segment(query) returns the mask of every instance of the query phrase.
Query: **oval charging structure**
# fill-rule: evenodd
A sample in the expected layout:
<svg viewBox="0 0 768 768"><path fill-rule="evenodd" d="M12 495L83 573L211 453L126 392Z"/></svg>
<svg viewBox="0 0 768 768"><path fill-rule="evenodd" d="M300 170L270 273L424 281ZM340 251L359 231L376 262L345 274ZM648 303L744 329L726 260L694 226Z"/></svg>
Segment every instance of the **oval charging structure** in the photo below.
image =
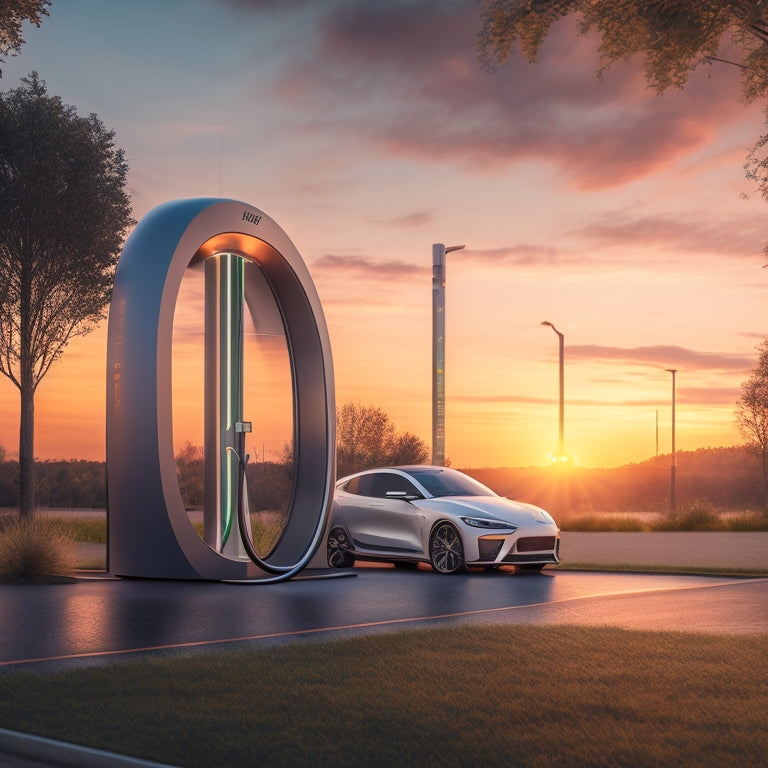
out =
<svg viewBox="0 0 768 768"><path fill-rule="evenodd" d="M335 463L335 407L333 370L329 338L319 299L305 263L287 235L268 215L250 205L233 200L203 198L172 201L154 208L142 219L128 239L117 266L108 329L107 392L108 570L124 577L272 582L287 579L306 567L327 567L325 542L333 494ZM243 314L246 307L255 321L260 312L271 312L286 338L292 381L294 478L286 522L277 542L263 560L252 550L247 512L242 493L244 437L252 427L243 417ZM184 272L193 265L205 269L205 502L203 539L193 528L183 503L176 472L172 428L172 342L174 313Z"/></svg>

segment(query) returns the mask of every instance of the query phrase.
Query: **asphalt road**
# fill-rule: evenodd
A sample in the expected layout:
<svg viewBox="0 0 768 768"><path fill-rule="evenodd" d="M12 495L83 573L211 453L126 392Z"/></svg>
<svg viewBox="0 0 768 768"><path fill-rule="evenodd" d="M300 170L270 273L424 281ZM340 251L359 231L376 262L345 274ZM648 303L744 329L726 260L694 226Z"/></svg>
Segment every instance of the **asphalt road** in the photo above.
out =
<svg viewBox="0 0 768 768"><path fill-rule="evenodd" d="M136 654L275 644L311 638L324 640L365 633L454 622L561 623L606 624L628 628L731 633L768 633L768 579L742 579L695 576L546 571L536 575L507 572L478 572L446 577L424 568L409 572L385 566L356 568L348 578L300 579L273 585L237 585L224 583L121 580L105 578L79 579L74 583L42 585L0 584L0 672L98 663Z"/></svg>

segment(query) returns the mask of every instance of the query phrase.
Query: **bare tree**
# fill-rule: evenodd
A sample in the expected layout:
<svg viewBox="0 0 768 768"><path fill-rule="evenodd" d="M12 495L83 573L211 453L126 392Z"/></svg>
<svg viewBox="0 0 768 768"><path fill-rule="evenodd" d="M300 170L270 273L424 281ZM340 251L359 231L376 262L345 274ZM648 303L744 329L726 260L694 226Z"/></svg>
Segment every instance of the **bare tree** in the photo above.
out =
<svg viewBox="0 0 768 768"><path fill-rule="evenodd" d="M742 383L742 393L736 405L736 422L743 436L747 442L760 456L764 483L765 501L765 507L768 511L768 339L758 347L759 353L758 363L750 378Z"/></svg>
<svg viewBox="0 0 768 768"><path fill-rule="evenodd" d="M0 62L4 61L7 55L16 55L25 41L22 35L22 25L24 21L32 23L39 27L43 16L47 16L51 0L0 0Z"/></svg>
<svg viewBox="0 0 768 768"><path fill-rule="evenodd" d="M342 476L371 467L402 464L420 464L426 462L428 455L427 446L421 439L409 433L397 433L388 415L379 407L348 403L337 409L337 475Z"/></svg>
<svg viewBox="0 0 768 768"><path fill-rule="evenodd" d="M127 230L132 224L130 199L125 190L127 167L123 151L114 144L114 133L107 130L95 114L80 118L74 108L47 93L45 83L33 72L19 88L0 94L0 285L0 370L20 391L19 477L21 518L34 514L34 399L36 388L73 337L89 333L103 317L111 296L114 270Z"/></svg>

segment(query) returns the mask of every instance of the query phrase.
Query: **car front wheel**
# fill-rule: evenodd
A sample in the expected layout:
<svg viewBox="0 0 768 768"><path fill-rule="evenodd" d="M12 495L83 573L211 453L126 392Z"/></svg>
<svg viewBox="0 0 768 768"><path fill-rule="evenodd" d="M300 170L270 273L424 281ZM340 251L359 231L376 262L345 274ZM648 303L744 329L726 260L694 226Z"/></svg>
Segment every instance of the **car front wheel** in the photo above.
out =
<svg viewBox="0 0 768 768"><path fill-rule="evenodd" d="M353 566L355 561L353 554L350 551L351 547L349 539L345 530L340 527L333 527L329 533L327 544L327 555L329 566L336 568L349 568Z"/></svg>
<svg viewBox="0 0 768 768"><path fill-rule="evenodd" d="M452 524L443 521L434 528L430 537L430 559L432 567L436 572L444 574L453 574L461 571L465 568L463 546L459 532Z"/></svg>

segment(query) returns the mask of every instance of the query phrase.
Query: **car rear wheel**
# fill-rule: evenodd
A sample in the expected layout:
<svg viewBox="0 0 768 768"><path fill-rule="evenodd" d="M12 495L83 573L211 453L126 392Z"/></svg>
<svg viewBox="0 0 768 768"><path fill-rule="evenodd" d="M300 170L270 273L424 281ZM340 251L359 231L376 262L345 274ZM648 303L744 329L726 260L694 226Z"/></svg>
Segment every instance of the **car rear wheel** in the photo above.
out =
<svg viewBox="0 0 768 768"><path fill-rule="evenodd" d="M462 540L458 531L451 523L443 522L435 526L430 537L430 559L432 567L436 572L444 574L453 574L464 570L465 564Z"/></svg>
<svg viewBox="0 0 768 768"><path fill-rule="evenodd" d="M355 561L354 557L350 550L351 546L348 535L344 529L340 527L333 527L329 533L327 544L327 555L329 566L336 568L349 568L353 566Z"/></svg>

